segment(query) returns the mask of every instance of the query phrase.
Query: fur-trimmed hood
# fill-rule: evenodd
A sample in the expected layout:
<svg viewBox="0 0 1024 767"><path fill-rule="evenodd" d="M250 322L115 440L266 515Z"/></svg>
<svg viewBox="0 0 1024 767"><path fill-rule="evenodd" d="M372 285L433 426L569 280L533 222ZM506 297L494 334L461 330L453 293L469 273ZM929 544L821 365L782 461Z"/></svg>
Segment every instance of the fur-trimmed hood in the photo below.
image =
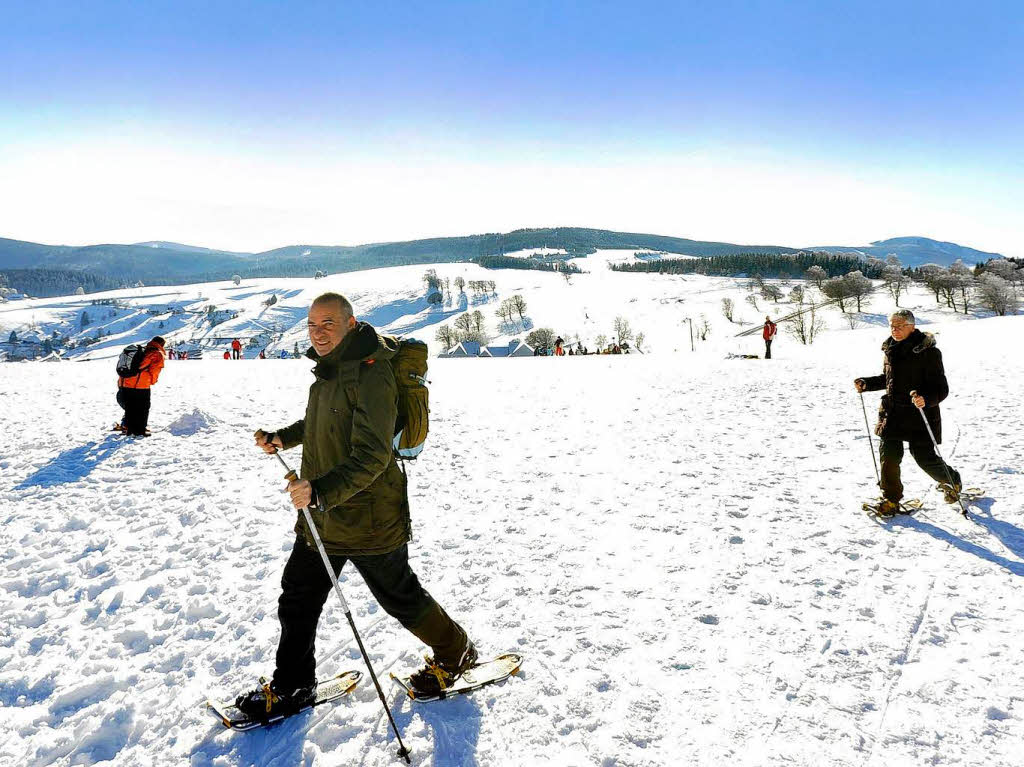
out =
<svg viewBox="0 0 1024 767"><path fill-rule="evenodd" d="M930 348L937 347L936 339L933 333L923 331L915 329L907 338L900 342L895 341L891 336L884 341L881 346L882 351L888 354L896 345L905 345L910 348L913 353L919 354Z"/></svg>

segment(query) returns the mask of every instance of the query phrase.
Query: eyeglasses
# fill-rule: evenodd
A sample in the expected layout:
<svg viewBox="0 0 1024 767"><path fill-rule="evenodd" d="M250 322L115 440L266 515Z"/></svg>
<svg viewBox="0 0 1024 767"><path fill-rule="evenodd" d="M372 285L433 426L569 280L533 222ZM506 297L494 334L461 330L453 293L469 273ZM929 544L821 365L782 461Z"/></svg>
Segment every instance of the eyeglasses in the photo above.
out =
<svg viewBox="0 0 1024 767"><path fill-rule="evenodd" d="M889 327L893 330L901 330L910 327L907 323L890 323Z"/></svg>

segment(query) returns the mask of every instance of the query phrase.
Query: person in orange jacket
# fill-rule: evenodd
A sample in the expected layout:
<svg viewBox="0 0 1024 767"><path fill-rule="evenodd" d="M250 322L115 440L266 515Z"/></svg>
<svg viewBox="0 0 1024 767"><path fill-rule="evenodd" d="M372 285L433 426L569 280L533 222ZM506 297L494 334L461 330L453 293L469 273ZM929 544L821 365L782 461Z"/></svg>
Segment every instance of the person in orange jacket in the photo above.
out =
<svg viewBox="0 0 1024 767"><path fill-rule="evenodd" d="M235 360L241 359L241 355L242 345L239 339L235 338L231 343L231 347L232 353L231 357Z"/></svg>
<svg viewBox="0 0 1024 767"><path fill-rule="evenodd" d="M118 384L117 402L125 410L122 422L124 433L128 436L148 436L147 428L151 402L151 387L156 384L164 365L164 350L165 342L162 337L156 336L145 346L144 355L137 375L129 377L119 377Z"/></svg>
<svg viewBox="0 0 1024 767"><path fill-rule="evenodd" d="M230 352L226 350L223 354L223 359L227 360L231 359L231 356Z"/></svg>

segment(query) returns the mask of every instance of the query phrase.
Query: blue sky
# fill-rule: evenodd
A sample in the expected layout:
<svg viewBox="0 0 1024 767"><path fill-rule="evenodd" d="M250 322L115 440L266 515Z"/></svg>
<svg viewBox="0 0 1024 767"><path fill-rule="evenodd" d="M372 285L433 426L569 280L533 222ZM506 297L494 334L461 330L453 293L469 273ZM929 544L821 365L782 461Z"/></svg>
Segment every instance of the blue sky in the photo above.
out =
<svg viewBox="0 0 1024 767"><path fill-rule="evenodd" d="M68 243L170 239L232 249L259 249L300 242L351 243L551 225L583 225L733 241L804 245L857 242L916 233L1022 257L1024 251L1024 56L1024 5L1011 3L717 2L645 3L138 3L42 2L0 5L0 236Z"/></svg>

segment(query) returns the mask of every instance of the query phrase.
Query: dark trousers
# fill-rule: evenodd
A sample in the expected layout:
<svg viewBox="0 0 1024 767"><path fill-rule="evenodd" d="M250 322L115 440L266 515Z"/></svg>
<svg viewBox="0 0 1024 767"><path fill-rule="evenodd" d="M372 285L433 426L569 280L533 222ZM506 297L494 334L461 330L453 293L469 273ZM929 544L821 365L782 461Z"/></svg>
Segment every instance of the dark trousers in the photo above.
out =
<svg viewBox="0 0 1024 767"><path fill-rule="evenodd" d="M141 435L145 433L148 423L151 399L151 390L119 387L116 398L117 402L124 410L124 415L122 422L127 435Z"/></svg>
<svg viewBox="0 0 1024 767"><path fill-rule="evenodd" d="M434 656L439 661L457 661L465 650L468 640L465 631L452 620L421 585L409 565L407 545L389 554L351 557L329 556L336 575L340 573L346 561L351 561L382 608L433 650ZM281 625L281 637L277 652L274 678L283 689L311 685L315 677L315 643L317 624L326 600L333 588L319 553L307 546L302 538L297 538L283 574L278 613Z"/></svg>
<svg viewBox="0 0 1024 767"><path fill-rule="evenodd" d="M881 486L884 497L889 500L898 502L903 496L900 465L904 455L904 444L902 440L882 438L880 444ZM948 483L952 477L953 483L960 484L961 480L959 473L950 467L938 456L931 441L910 441L909 448L911 455L922 470L936 482Z"/></svg>
<svg viewBox="0 0 1024 767"><path fill-rule="evenodd" d="M241 354L240 350L238 350L232 349L232 358L233 360L237 360L241 358Z"/></svg>
<svg viewBox="0 0 1024 767"><path fill-rule="evenodd" d="M765 359L771 359L771 349L772 339L765 339L766 352L765 353Z"/></svg>

